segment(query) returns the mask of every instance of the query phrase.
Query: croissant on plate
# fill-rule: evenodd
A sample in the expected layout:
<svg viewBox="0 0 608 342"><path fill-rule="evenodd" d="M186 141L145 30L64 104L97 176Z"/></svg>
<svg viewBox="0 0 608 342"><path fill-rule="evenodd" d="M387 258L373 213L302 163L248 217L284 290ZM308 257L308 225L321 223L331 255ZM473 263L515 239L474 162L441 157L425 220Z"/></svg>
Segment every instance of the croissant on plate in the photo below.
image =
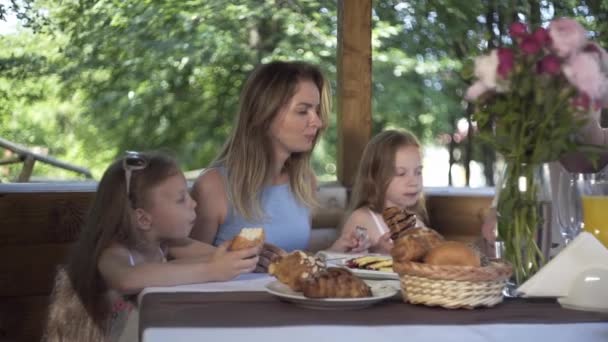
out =
<svg viewBox="0 0 608 342"><path fill-rule="evenodd" d="M285 284L295 291L301 291L302 282L311 277L325 268L325 264L321 259L308 255L301 251L297 250L272 262L268 268L268 273L276 277L280 282Z"/></svg>
<svg viewBox="0 0 608 342"><path fill-rule="evenodd" d="M371 297L372 293L370 287L361 279L352 274L351 272L343 268L336 268L332 267L318 273L304 282L302 286L303 296L311 298L352 298Z"/></svg>

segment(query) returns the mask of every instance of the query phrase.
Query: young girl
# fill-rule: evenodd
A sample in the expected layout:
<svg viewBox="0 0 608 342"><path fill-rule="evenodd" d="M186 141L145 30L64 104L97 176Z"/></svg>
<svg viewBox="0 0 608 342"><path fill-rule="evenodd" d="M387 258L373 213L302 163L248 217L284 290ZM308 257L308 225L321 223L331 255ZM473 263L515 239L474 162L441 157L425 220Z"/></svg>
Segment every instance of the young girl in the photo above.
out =
<svg viewBox="0 0 608 342"><path fill-rule="evenodd" d="M351 213L343 225L341 235L329 249L338 252L361 252L368 249L372 252L388 254L392 246L389 230L382 217L382 211L389 207L398 207L402 209L407 209L416 213L419 226L424 226L424 222L428 221L422 190L422 160L419 141L412 133L405 131L387 130L373 137L364 150L354 185L350 209ZM361 230L367 234L360 234Z"/></svg>
<svg viewBox="0 0 608 342"><path fill-rule="evenodd" d="M227 251L228 242L216 248L187 238L194 223L196 202L190 197L185 178L174 160L158 153L146 153L128 152L126 156L113 163L105 172L98 186L97 192L86 223L68 259L67 265L59 270L53 292L45 336L46 341L116 341L123 332L127 318L134 308L136 294L145 287L174 285L228 280L242 273L250 272L255 268L261 246L233 252Z"/></svg>

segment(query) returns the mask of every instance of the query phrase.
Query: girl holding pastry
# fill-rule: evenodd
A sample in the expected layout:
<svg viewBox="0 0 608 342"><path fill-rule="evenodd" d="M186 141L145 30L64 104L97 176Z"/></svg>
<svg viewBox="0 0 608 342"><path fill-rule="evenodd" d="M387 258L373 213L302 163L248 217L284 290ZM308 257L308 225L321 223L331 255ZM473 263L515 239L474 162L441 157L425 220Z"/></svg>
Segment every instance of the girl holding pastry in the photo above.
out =
<svg viewBox="0 0 608 342"><path fill-rule="evenodd" d="M108 167L99 183L94 201L78 240L74 245L66 264L58 270L52 295L44 337L44 341L100 341L137 340L137 321L136 296L144 287L167 286L214 281L225 281L255 269L262 243L236 251L228 251L230 241L216 247L193 240L188 237L194 223L196 202L190 197L185 177L174 160L162 154L129 152Z"/></svg>
<svg viewBox="0 0 608 342"><path fill-rule="evenodd" d="M341 235L330 248L331 251L353 253L357 253L367 251L385 254L389 254L393 244L390 238L389 229L384 221L382 213L387 208L395 207L401 210L406 210L416 215L415 226L425 226L424 222L428 221L423 194L422 167L422 158L419 140L409 131L393 130L388 130L380 133L371 139L364 150L358 169L353 188L349 214L342 228Z"/></svg>

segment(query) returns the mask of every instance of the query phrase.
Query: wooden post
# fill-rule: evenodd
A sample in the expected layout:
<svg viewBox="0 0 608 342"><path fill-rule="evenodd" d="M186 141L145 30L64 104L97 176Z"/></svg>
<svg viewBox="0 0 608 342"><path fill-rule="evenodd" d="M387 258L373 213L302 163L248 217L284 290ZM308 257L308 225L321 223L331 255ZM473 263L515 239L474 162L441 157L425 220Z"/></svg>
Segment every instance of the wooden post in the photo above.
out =
<svg viewBox="0 0 608 342"><path fill-rule="evenodd" d="M371 21L372 0L338 0L338 24L337 99L338 123L337 127L338 137L337 165L338 173L338 179L342 185L349 187L353 185L357 167L364 148L370 138L371 132Z"/></svg>
<svg viewBox="0 0 608 342"><path fill-rule="evenodd" d="M28 182L31 176L36 160L32 155L27 155L23 163L23 167L18 177L17 182Z"/></svg>

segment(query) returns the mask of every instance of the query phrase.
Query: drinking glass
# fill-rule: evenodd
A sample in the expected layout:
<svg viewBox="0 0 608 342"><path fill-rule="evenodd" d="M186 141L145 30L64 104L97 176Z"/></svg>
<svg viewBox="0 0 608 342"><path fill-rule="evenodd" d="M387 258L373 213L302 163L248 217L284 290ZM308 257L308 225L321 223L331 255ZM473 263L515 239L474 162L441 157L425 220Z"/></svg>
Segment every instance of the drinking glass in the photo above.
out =
<svg viewBox="0 0 608 342"><path fill-rule="evenodd" d="M579 184L582 200L583 222L583 229L593 235L608 248L608 167L603 172L585 175L584 180Z"/></svg>
<svg viewBox="0 0 608 342"><path fill-rule="evenodd" d="M581 232L583 225L583 219L581 198L581 194L579 190L579 184L584 180L584 174L580 173L573 173L562 170L559 178L557 202L557 217L563 242L565 246L576 237Z"/></svg>

